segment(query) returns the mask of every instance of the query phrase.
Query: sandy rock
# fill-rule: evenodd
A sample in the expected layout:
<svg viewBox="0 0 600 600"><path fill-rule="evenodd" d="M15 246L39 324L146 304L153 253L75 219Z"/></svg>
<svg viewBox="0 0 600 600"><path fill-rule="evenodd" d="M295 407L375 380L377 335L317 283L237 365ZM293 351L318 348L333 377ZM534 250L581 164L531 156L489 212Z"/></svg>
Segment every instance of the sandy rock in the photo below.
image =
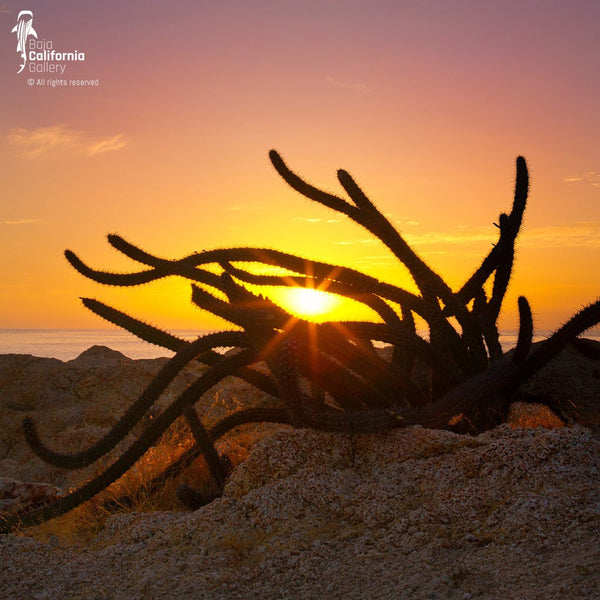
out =
<svg viewBox="0 0 600 600"><path fill-rule="evenodd" d="M301 430L280 432L259 443L245 465L233 473L225 496L194 512L117 515L111 518L92 544L83 548L52 547L13 536L0 537L0 559L10 566L3 575L6 592L33 596L41 589L56 596L84 596L91 583L107 597L156 598L254 598L279 597L360 598L475 598L486 600L509 598L566 598L580 600L600 597L600 556L597 545L600 523L600 441L584 427L513 429L506 425L472 438L417 427L380 434L338 437L331 434ZM36 563L35 578L22 576Z"/></svg>
<svg viewBox="0 0 600 600"><path fill-rule="evenodd" d="M9 355L0 356L0 406L4 409L19 411L35 410L56 404L70 393L73 377L65 367L63 362L56 359L34 357L30 355Z"/></svg>
<svg viewBox="0 0 600 600"><path fill-rule="evenodd" d="M278 480L291 477L300 471L321 472L328 472L333 468L342 468L350 466L352 451L351 436L337 433L325 433L307 429L294 430L288 429L277 432L262 443L258 443L254 448L250 458L239 466L228 480L224 492L225 496L240 497L245 495L252 489L259 488L268 482L272 483ZM307 452L307 447L313 451Z"/></svg>
<svg viewBox="0 0 600 600"><path fill-rule="evenodd" d="M0 471L2 475L28 481L47 481L60 486L74 485L87 477L88 471L66 471L54 468L42 462L31 452L24 439L21 429L21 422L26 415L32 417L37 425L40 436L49 446L62 452L74 452L90 445L102 436L137 398L168 359L132 360L120 353L101 346L94 346L73 360L65 362L48 358L38 358L27 355L0 355ZM157 404L158 408L171 401L205 369L200 364L192 364L169 386Z"/></svg>
<svg viewBox="0 0 600 600"><path fill-rule="evenodd" d="M132 361L122 353L104 346L94 345L87 349L74 359L66 362L69 364L75 364L80 367L88 369L95 369L108 366L113 367L120 365L127 364ZM161 362L164 362L163 359L157 359Z"/></svg>
<svg viewBox="0 0 600 600"><path fill-rule="evenodd" d="M600 437L592 427L523 427L527 420L516 428L505 425L475 437L415 427L368 435L346 435L284 428L256 444L248 460L232 472L223 497L196 511L119 515L109 518L103 531L90 544L73 548L61 542L45 543L14 535L0 536L0 598L89 597L92 589L98 598L270 598L275 597L457 599L551 598L600 599ZM533 381L528 392L569 397L560 406L571 420L597 425L597 391L595 369L570 352L564 367L555 363L547 373L553 383L549 388L542 379ZM56 446L68 442L69 431L93 437L107 425L101 420L75 421L58 402L53 410L39 409L35 418L61 413L62 425L55 433ZM226 380L217 412L242 403L243 384ZM0 379L0 417L23 414L25 404L2 395L8 385ZM8 359L13 373L41 367L30 359ZM10 439L9 455L0 465L25 465ZM106 355L108 371L118 371L118 357ZM202 406L207 421L215 416L210 405ZM572 381L576 395L562 387L565 381ZM534 406L536 424L541 411ZM93 364L82 371L93 372Z"/></svg>
<svg viewBox="0 0 600 600"><path fill-rule="evenodd" d="M542 427L550 429L565 426L565 424L553 411L543 404L535 403L515 402L511 404L508 417L508 424L514 428L531 428Z"/></svg>

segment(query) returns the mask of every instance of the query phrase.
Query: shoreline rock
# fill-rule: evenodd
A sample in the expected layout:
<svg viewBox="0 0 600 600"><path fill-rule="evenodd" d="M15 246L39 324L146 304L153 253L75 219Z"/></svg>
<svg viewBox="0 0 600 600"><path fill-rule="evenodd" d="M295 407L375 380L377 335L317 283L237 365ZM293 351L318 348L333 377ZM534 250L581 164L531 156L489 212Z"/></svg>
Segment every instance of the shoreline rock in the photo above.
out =
<svg viewBox="0 0 600 600"><path fill-rule="evenodd" d="M93 471L93 467L77 471L67 471L47 465L33 454L25 442L21 428L22 419L27 415L33 419L44 442L61 452L73 452L89 446L107 432L140 394L168 359L131 359L118 352L102 346L93 346L71 361L14 354L0 355L0 475L26 482L46 482L61 487L70 487L82 481ZM265 396L241 380L229 378L221 386L210 391L197 405L201 417L214 420L247 403L263 403ZM142 425L196 380L206 367L198 363L191 363L169 386L148 413Z"/></svg>
<svg viewBox="0 0 600 600"><path fill-rule="evenodd" d="M227 483L223 497L194 512L157 512L114 515L88 545L71 547L59 538L46 543L18 535L0 536L0 600L17 597L130 598L252 598L279 597L456 599L553 598L586 599L600 597L600 437L598 433L599 378L595 374L598 365L587 363L569 351L531 382L529 391L559 395L565 406L579 402L571 417L586 424L551 429L502 426L475 437L415 427L368 435L344 435L306 430L283 429L257 443L248 459L235 469ZM57 400L50 394L34 414L45 437L58 449L96 437L104 430L107 408L113 419L132 402L132 397L116 396L117 370L134 368L135 376L123 375L142 386L153 374L134 361L96 349L85 356L86 367L47 359L0 357L0 374L9 364L13 374L25 377L41 372L40 360L61 374L44 382L71 381L70 391ZM260 403L261 394L233 378L207 400L226 413L235 402ZM0 464L0 471L53 477L51 471L36 470L37 459L12 446ZM22 414L36 394L18 400L6 391L18 389L18 378L8 383L0 376L0 417ZM97 390L84 398L69 395L73 388ZM558 425L541 407L534 416L543 415ZM85 405L87 421L78 420Z"/></svg>
<svg viewBox="0 0 600 600"><path fill-rule="evenodd" d="M248 460L232 474L223 497L194 512L135 513L112 516L90 545L72 548L57 541L46 543L12 535L0 537L0 561L6 567L1 575L0 597L88 597L93 592L97 598L254 598L277 597L460 599L553 598L586 599L600 597L600 555L597 544L600 527L600 441L586 428L578 426L553 429L513 429L504 425L474 438L414 427L377 434L342 436L309 430L283 430L258 443Z"/></svg>

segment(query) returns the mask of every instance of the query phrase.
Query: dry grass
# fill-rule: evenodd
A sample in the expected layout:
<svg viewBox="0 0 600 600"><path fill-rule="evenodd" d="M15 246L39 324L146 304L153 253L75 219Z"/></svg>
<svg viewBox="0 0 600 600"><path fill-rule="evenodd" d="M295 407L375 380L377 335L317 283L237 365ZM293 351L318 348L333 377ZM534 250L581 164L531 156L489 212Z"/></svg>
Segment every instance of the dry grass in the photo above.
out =
<svg viewBox="0 0 600 600"><path fill-rule="evenodd" d="M176 491L180 483L184 483L204 493L210 492L214 485L203 457L199 457L179 476L168 482L152 495L136 494L142 486L160 473L193 444L192 436L185 419L179 418L163 435L156 445L150 448L140 460L119 479L100 494L68 513L37 526L26 529L22 533L42 541L58 541L62 544L86 544L103 528L106 518L114 514L114 510L107 510L104 505L108 501L114 501L123 496L131 496L133 501L129 506L121 508L119 512L146 512L172 510L187 510L177 499ZM234 467L247 458L254 444L264 436L260 427L247 424L231 432L217 443L219 453L228 457ZM209 426L224 415L239 408L242 402L235 398L224 401L217 391L212 401L201 403L198 409L203 422ZM93 478L113 461L115 457L104 457L87 477Z"/></svg>

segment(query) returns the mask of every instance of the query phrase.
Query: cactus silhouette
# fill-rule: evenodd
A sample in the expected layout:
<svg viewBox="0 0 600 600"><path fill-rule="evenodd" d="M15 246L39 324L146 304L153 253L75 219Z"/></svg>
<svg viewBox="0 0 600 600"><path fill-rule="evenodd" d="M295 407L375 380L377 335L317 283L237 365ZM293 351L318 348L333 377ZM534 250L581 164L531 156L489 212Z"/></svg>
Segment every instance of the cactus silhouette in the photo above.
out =
<svg viewBox="0 0 600 600"><path fill-rule="evenodd" d="M82 299L85 306L99 316L149 342L172 350L176 353L110 431L90 448L71 454L55 452L42 442L31 418L22 423L26 438L37 456L61 468L82 468L106 454L137 425L177 374L193 360L208 366L198 380L169 404L116 461L94 479L60 499L24 513L0 519L0 533L56 517L99 493L129 469L178 417L186 418L194 437L194 445L140 491L149 494L203 453L217 487L221 490L229 470L228 460L216 451L214 441L241 423L266 421L345 432L368 432L415 424L473 434L494 427L506 419L510 402L518 396L520 386L570 344L591 358L599 358L597 349L577 336L600 322L600 299L581 310L543 342L532 348L533 328L531 310L525 297L518 298L519 332L516 349L506 356L500 344L497 321L512 273L514 250L527 202L529 180L525 158L517 157L515 193L510 213L501 213L498 220L499 239L477 268L456 292L416 253L346 171L338 170L338 179L350 200L322 191L292 172L274 149L269 154L272 164L285 182L302 195L352 219L385 245L410 272L418 290L416 294L353 269L266 248L237 247L204 251L173 260L156 256L113 234L107 236L111 247L143 266L138 272L118 273L92 269L68 249L64 256L84 276L105 285L134 286L171 276L183 277L192 284L192 302L234 325L238 329L205 335L190 343L94 299ZM316 287L360 302L372 309L382 320L311 323L293 316L263 296L251 292L245 285ZM203 394L229 374L243 379L273 398L273 405L252 407L230 414L207 431L192 407ZM195 507L213 498L183 487L178 497ZM286 276L256 274L241 264L286 269ZM414 325L418 316L428 325L428 337L420 336ZM390 357L376 348L377 342L391 346ZM112 501L120 507L131 502L131 496ZM215 350L220 347L234 348L225 356ZM254 368L259 363L267 364L267 372Z"/></svg>

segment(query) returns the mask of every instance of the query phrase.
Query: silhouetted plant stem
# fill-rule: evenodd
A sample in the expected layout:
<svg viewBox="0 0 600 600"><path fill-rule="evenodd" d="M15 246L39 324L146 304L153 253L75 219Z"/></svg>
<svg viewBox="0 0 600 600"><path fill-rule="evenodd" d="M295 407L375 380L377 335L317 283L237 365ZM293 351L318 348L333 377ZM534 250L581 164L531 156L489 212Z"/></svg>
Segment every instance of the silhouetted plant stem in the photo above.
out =
<svg viewBox="0 0 600 600"><path fill-rule="evenodd" d="M85 502L113 483L131 467L164 432L174 420L182 414L185 409L225 376L252 362L253 354L250 350L242 350L241 352L230 357L225 357L221 363L215 366L200 377L198 381L185 391L152 422L141 436L109 467L99 475L76 490L47 505L29 512L7 517L0 516L0 533L7 533L20 526L24 527L34 525L63 514Z"/></svg>
<svg viewBox="0 0 600 600"><path fill-rule="evenodd" d="M255 421L277 422L349 433L376 431L415 424L467 433L477 433L503 422L521 385L570 344L589 356L598 357L600 351L576 337L600 321L600 300L579 311L547 340L532 348L533 320L526 297L519 297L519 335L512 357L503 356L497 322L512 273L515 242L520 230L528 196L529 178L524 157L517 157L515 192L510 214L500 214L498 242L457 293L416 253L346 171L338 170L338 179L351 201L318 189L290 170L276 151L270 151L270 159L283 180L306 197L349 217L383 243L408 270L419 290L419 295L352 269L265 248L244 247L209 250L172 260L158 257L111 233L107 240L116 250L145 267L140 272L120 273L91 269L70 250L64 253L75 269L94 281L113 286L141 285L169 276L183 277L192 283L192 302L241 329L208 335L190 343L94 300L83 299L84 304L98 315L148 341L178 352L108 434L88 450L69 455L55 452L42 445L31 420L25 422L26 435L37 453L45 460L71 468L82 467L111 449L141 418L174 377L193 359L208 365L207 370L141 433L127 451L100 475L73 492L47 506L0 520L0 533L55 517L92 497L121 476L178 417L185 413L195 444L138 492L148 494L203 453L219 491L228 471L213 442L233 427ZM321 289L364 303L383 321L308 323L241 285L245 284L300 286ZM282 399L279 407L247 408L221 420L207 431L192 407L201 394L230 374ZM183 486L180 497L195 507L214 498ZM285 275L257 275L246 266L283 268ZM420 316L429 329L429 339L417 333L415 321ZM389 360L375 345L380 342L394 346ZM221 357L215 347L230 347L236 350ZM130 495L111 502L122 505L132 500ZM493 275L489 299L485 288ZM260 363L263 373L249 367Z"/></svg>

